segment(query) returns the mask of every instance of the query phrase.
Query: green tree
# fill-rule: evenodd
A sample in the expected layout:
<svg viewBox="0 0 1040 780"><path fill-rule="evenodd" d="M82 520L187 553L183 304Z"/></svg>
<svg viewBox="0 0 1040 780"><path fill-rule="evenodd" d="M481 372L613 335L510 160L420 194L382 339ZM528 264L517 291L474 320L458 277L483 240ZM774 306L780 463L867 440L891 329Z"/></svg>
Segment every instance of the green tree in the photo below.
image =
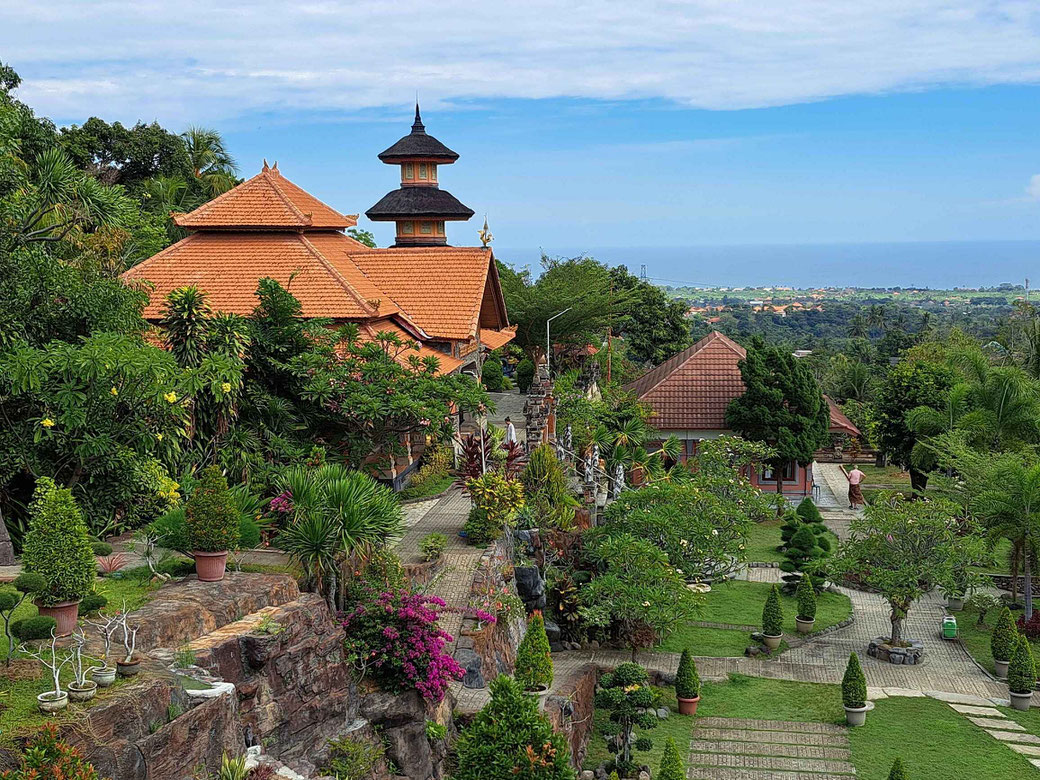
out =
<svg viewBox="0 0 1040 780"><path fill-rule="evenodd" d="M813 461L813 453L828 442L829 411L816 380L807 366L785 350L767 345L760 339L755 339L747 350L747 356L739 365L745 391L741 396L731 401L726 411L726 424L738 434L750 439L768 443L776 451L770 462L776 477L776 492L783 493L782 477L786 465L793 461L804 467Z"/></svg>
<svg viewBox="0 0 1040 780"><path fill-rule="evenodd" d="M669 736L666 742L660 765L659 772L654 776L659 780L685 780L686 776L686 772L683 761L673 737Z"/></svg>
<svg viewBox="0 0 1040 780"><path fill-rule="evenodd" d="M876 403L876 414L878 444L900 467L909 470L912 488L916 491L922 491L927 487L928 474L918 469L914 462L913 451L919 439L907 424L907 416L910 411L926 406L941 411L946 401L947 395L954 382L954 371L943 364L916 359L908 359L899 363L891 369L881 386Z"/></svg>
<svg viewBox="0 0 1040 780"><path fill-rule="evenodd" d="M675 687L677 698L692 699L699 697L700 691L700 681L694 660L688 648L684 648L680 656L675 681Z"/></svg>
<svg viewBox="0 0 1040 780"><path fill-rule="evenodd" d="M59 142L77 166L106 184L120 184L132 191L154 177L186 176L192 171L183 137L162 128L158 123L139 123L129 129L118 122L108 123L96 117L91 117L82 126L72 125L61 129Z"/></svg>
<svg viewBox="0 0 1040 780"><path fill-rule="evenodd" d="M553 664L543 618L541 613L536 611L528 622L527 630L517 650L516 666L514 675L518 682L528 691L550 686L553 678Z"/></svg>
<svg viewBox="0 0 1040 780"><path fill-rule="evenodd" d="M188 158L191 173L195 180L200 183L210 196L219 195L237 185L237 166L233 158L226 149L223 139L217 131L196 126L192 126L182 134Z"/></svg>
<svg viewBox="0 0 1040 780"><path fill-rule="evenodd" d="M901 759L897 756L891 768L888 780L909 780L909 777L903 766Z"/></svg>
<svg viewBox="0 0 1040 780"><path fill-rule="evenodd" d="M903 623L914 601L935 588L953 592L961 583L961 576L982 554L983 544L971 525L956 521L957 507L950 502L939 500L924 502L918 501L882 500L868 506L864 517L853 520L850 538L841 545L832 566L839 574L854 577L880 592L890 606L891 640L898 647L902 641Z"/></svg>
<svg viewBox="0 0 1040 780"><path fill-rule="evenodd" d="M375 248L377 245L373 232L354 227L353 227L347 229L346 233L352 238L362 244L370 248Z"/></svg>
<svg viewBox="0 0 1040 780"><path fill-rule="evenodd" d="M783 609L780 601L778 588L774 583L771 587L764 606L762 616L762 621L763 633L768 636L780 636L783 632Z"/></svg>
<svg viewBox="0 0 1040 780"><path fill-rule="evenodd" d="M1019 634L1016 639L1014 648L1008 668L1008 684L1010 692L1022 694L1032 692L1036 683L1036 668L1029 641L1024 635Z"/></svg>
<svg viewBox="0 0 1040 780"><path fill-rule="evenodd" d="M851 709L857 709L865 706L867 694L865 679L857 653L851 652L842 681L842 695L843 705Z"/></svg>
<svg viewBox="0 0 1040 780"><path fill-rule="evenodd" d="M814 620L816 615L817 607L817 601L815 588L810 577L803 577L799 583L796 592L798 608L797 616L804 620Z"/></svg>
<svg viewBox="0 0 1040 780"><path fill-rule="evenodd" d="M605 736L614 738L608 743L608 749L616 755L614 766L621 775L629 776L635 767L632 750L645 752L653 748L652 740L644 734L635 735L637 727L642 732L656 728L658 722L654 709L659 701L659 695L649 683L647 672L641 665L626 661L601 677L595 697L595 706L609 712L609 723L603 730Z"/></svg>
<svg viewBox="0 0 1040 780"><path fill-rule="evenodd" d="M34 593L36 600L47 607L69 601L79 601L88 593L96 577L96 564L86 527L79 508L69 490L57 488L53 480L44 477L38 480L33 498L29 530L25 538L22 560L25 571L37 574L45 581L45 590Z"/></svg>
<svg viewBox="0 0 1040 780"><path fill-rule="evenodd" d="M574 771L570 766L570 755L564 736L554 731L549 719L539 712L535 698L525 694L517 682L505 676L500 676L490 684L490 701L474 718L470 726L463 730L456 744L457 767L453 776L455 780L500 780L505 777L521 780L574 780Z"/></svg>
<svg viewBox="0 0 1040 780"><path fill-rule="evenodd" d="M1014 620L1008 607L1006 606L1002 608L991 636L991 654L994 659L1009 662L1013 654L1018 633Z"/></svg>
<svg viewBox="0 0 1040 780"><path fill-rule="evenodd" d="M200 482L186 504L186 523L191 549L203 552L224 552L234 548L239 532L239 513L221 470L215 466L210 466L203 470Z"/></svg>
<svg viewBox="0 0 1040 780"><path fill-rule="evenodd" d="M692 344L689 323L686 317L686 306L682 301L669 299L661 288L631 274L624 265L610 269L609 281L615 294L625 293L620 315L607 323L612 326L615 334L624 336L627 355L638 364L657 365Z"/></svg>

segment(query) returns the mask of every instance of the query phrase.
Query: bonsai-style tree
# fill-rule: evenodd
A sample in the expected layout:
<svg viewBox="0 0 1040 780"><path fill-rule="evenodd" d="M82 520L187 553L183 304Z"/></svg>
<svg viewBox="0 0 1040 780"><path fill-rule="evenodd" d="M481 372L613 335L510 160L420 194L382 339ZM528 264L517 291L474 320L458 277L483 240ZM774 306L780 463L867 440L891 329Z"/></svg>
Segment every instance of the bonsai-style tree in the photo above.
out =
<svg viewBox="0 0 1040 780"><path fill-rule="evenodd" d="M1034 689L1036 682L1036 673L1035 664L1028 639L1023 635L1019 635L1010 662L1008 673L1008 684L1010 692L1022 694L1030 693Z"/></svg>
<svg viewBox="0 0 1040 780"><path fill-rule="evenodd" d="M888 779L889 780L909 780L909 777L904 768L901 760L898 756L893 763Z"/></svg>
<svg viewBox="0 0 1040 780"><path fill-rule="evenodd" d="M548 639L546 634L543 617L540 611L535 611L529 621L526 633L518 648L515 670L515 679L528 691L550 686L553 678L553 666Z"/></svg>
<svg viewBox="0 0 1040 780"><path fill-rule="evenodd" d="M958 507L943 500L906 501L894 499L868 505L864 518L853 519L850 539L842 545L832 568L840 573L855 578L880 592L890 605L891 643L901 647L903 623L914 601L935 588L954 590L958 576L983 556L983 543L973 532L975 526L956 519Z"/></svg>
<svg viewBox="0 0 1040 780"><path fill-rule="evenodd" d="M675 681L676 697L684 699L694 699L699 696L700 686L700 681L694 660L688 649L684 649L681 654Z"/></svg>
<svg viewBox="0 0 1040 780"><path fill-rule="evenodd" d="M38 574L44 580L44 587L33 594L37 602L48 607L67 602L79 602L90 590L96 577L97 566L87 529L79 509L69 489L59 489L51 478L41 477L37 482L32 504L29 529L25 537L22 554L22 561L25 571Z"/></svg>
<svg viewBox="0 0 1040 780"><path fill-rule="evenodd" d="M789 350L767 345L760 338L754 337L739 367L745 390L743 394L730 402L726 412L726 426L745 438L769 443L776 452L769 462L776 478L776 493L783 492L783 472L789 462L794 461L804 467L812 462L814 452L824 446L828 440L829 411L818 384L808 365L794 357Z"/></svg>
<svg viewBox="0 0 1040 780"><path fill-rule="evenodd" d="M1003 661L1010 661L1014 651L1018 632L1009 608L1005 606L1000 612L994 629L991 635L991 651L993 659Z"/></svg>
<svg viewBox="0 0 1040 780"><path fill-rule="evenodd" d="M203 552L223 552L233 548L239 537L239 512L226 481L218 466L210 466L203 470L200 483L187 503L186 510L186 519L191 549Z"/></svg>
<svg viewBox="0 0 1040 780"><path fill-rule="evenodd" d="M9 587L0 588L0 617L4 624L4 634L7 639L8 649L6 663L9 667L15 648L15 640L12 630L12 621L14 613L23 602L32 594L46 589L46 581L38 574L30 572L22 572Z"/></svg>
<svg viewBox="0 0 1040 780"><path fill-rule="evenodd" d="M763 634L770 636L780 636L783 632L783 613L778 587L774 584L771 588L763 609L762 618Z"/></svg>
<svg viewBox="0 0 1040 780"><path fill-rule="evenodd" d="M681 757L673 737L668 737L665 746L660 765L660 770L656 776L657 780L685 780L687 774Z"/></svg>
<svg viewBox="0 0 1040 780"><path fill-rule="evenodd" d="M568 746L562 734L555 732L547 717L540 713L535 698L525 694L517 681L503 675L490 683L490 702L475 716L471 725L462 732L456 744L457 767L453 776L454 780L500 780L504 778L528 778L542 780L574 780L576 774L570 766Z"/></svg>
<svg viewBox="0 0 1040 780"><path fill-rule="evenodd" d="M610 722L604 729L604 735L615 738L608 743L608 747L616 756L614 764L619 773L626 776L636 767L632 757L632 750L647 751L653 748L652 740L644 734L633 740L634 731L637 726L644 731L656 728L658 720L652 709L658 704L659 696L649 684L646 670L637 663L626 662L619 665L614 671L603 675L595 697L595 705L609 712Z"/></svg>
<svg viewBox="0 0 1040 780"><path fill-rule="evenodd" d="M68 651L59 655L57 649L57 638L53 626L50 633L49 653L46 644L41 644L35 651L23 644L19 646L19 651L36 659L51 672L54 689L50 693L51 699L56 700L62 697L62 692L60 679L62 670L65 665L74 661L75 651Z"/></svg>
<svg viewBox="0 0 1040 780"><path fill-rule="evenodd" d="M827 553L822 544L829 546L829 542L824 535L818 535L814 533L813 526L803 522L801 526L791 538L784 552L785 560L780 563L780 569L784 572L783 579L789 588L796 586L807 578L803 575L808 572L817 574L821 572L821 564Z"/></svg>
<svg viewBox="0 0 1040 780"><path fill-rule="evenodd" d="M849 658L842 682L842 695L843 705L851 709L856 709L864 707L867 699L866 682L857 654L852 652Z"/></svg>
<svg viewBox="0 0 1040 780"><path fill-rule="evenodd" d="M801 579L796 592L798 611L797 617L805 621L815 620L817 608L817 600L814 586L810 577L806 576Z"/></svg>
<svg viewBox="0 0 1040 780"><path fill-rule="evenodd" d="M797 515L806 523L821 524L824 522L821 514L813 501L810 497L806 496L798 505L795 510Z"/></svg>

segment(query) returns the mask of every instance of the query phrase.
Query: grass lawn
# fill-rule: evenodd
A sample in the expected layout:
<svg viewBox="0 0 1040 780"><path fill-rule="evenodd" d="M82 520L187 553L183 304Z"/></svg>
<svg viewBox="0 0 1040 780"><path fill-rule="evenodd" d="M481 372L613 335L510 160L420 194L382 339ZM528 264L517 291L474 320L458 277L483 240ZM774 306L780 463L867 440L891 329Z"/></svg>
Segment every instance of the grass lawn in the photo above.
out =
<svg viewBox="0 0 1040 780"><path fill-rule="evenodd" d="M638 764L648 764L655 775L658 770L665 745L669 736L673 738L683 757L688 755L695 717L679 715L674 688L666 687L660 689L663 695L660 706L669 708L671 714L667 719L659 721L656 728L645 732L653 741L653 748L646 752L634 752L634 758ZM588 753L584 763L585 768L591 770L613 756L606 749L605 741L600 732L603 726L610 722L607 711L596 709L594 719L595 728L590 737Z"/></svg>
<svg viewBox="0 0 1040 780"><path fill-rule="evenodd" d="M995 671L991 649L991 635L1000 611L1000 609L988 610L985 623L980 626L977 621L977 612L967 607L961 613L955 613L958 624L958 633L970 655L992 673ZM1034 655L1040 654L1040 641L1030 641ZM1016 619L1020 616L1021 612L1012 612L1012 616Z"/></svg>
<svg viewBox="0 0 1040 780"><path fill-rule="evenodd" d="M841 703L841 694L839 686L766 679L733 674L726 683L703 682L698 715L717 717L740 718L753 718L810 722L844 723L844 713Z"/></svg>
<svg viewBox="0 0 1040 780"><path fill-rule="evenodd" d="M449 473L444 475L426 480L424 484L407 487L398 494L399 500L412 500L426 498L438 495L448 489L451 485L454 479Z"/></svg>
<svg viewBox="0 0 1040 780"><path fill-rule="evenodd" d="M774 562L778 563L784 560L783 553L776 550L781 542L780 530L783 521L780 517L752 525L746 548L746 559L751 562ZM828 532L827 536L831 544L832 551L837 550L838 540L834 533Z"/></svg>
<svg viewBox="0 0 1040 780"><path fill-rule="evenodd" d="M734 580L716 585L705 596L706 601L698 617L700 621L760 626L762 610L770 588L770 584ZM660 646L663 651L678 652L689 646L694 655L717 657L742 655L745 648L751 643L747 632L733 630L683 626L669 636ZM819 595L815 629L821 630L842 621L851 614L851 601L844 595L825 592ZM782 595L781 600L784 611L784 631L793 635L796 631L795 618L798 604L794 595Z"/></svg>
<svg viewBox="0 0 1040 780"><path fill-rule="evenodd" d="M909 473L894 465L890 465L882 468L869 464L857 464L859 469L865 474L864 485L872 485L907 486L911 483Z"/></svg>

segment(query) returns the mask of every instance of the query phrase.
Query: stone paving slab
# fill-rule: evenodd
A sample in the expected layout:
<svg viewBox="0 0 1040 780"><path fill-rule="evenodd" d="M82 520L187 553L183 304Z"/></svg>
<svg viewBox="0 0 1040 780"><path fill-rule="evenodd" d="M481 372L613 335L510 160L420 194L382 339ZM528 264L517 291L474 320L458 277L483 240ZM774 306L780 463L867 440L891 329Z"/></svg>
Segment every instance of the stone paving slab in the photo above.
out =
<svg viewBox="0 0 1040 780"><path fill-rule="evenodd" d="M925 693L919 690L913 689L893 687L887 687L882 689L886 696L897 697L925 697Z"/></svg>
<svg viewBox="0 0 1040 780"><path fill-rule="evenodd" d="M1033 758L1029 758L1031 759L1028 759L1031 764L1039 769L1040 769L1040 759Z"/></svg>
<svg viewBox="0 0 1040 780"><path fill-rule="evenodd" d="M1025 728L1013 721L1007 719L979 717L967 717L972 723L985 729L991 729L1017 731L1025 731Z"/></svg>
<svg viewBox="0 0 1040 780"><path fill-rule="evenodd" d="M737 768L721 767L690 767L687 772L687 780L849 780L852 776L848 774L827 774L814 772L792 771L756 771Z"/></svg>
<svg viewBox="0 0 1040 780"><path fill-rule="evenodd" d="M997 718L1005 718L1004 714L998 710L992 707L976 706L972 705L950 704L949 706L960 714Z"/></svg>
<svg viewBox="0 0 1040 780"><path fill-rule="evenodd" d="M925 690L924 694L934 699L953 704L959 704L977 706L987 706L991 703L988 697L983 697L942 691L930 690Z"/></svg>
<svg viewBox="0 0 1040 780"><path fill-rule="evenodd" d="M1040 746L1032 745L1010 744L1007 746L1017 753L1028 756L1036 757L1040 757Z"/></svg>
<svg viewBox="0 0 1040 780"><path fill-rule="evenodd" d="M691 753L688 764L702 767L707 766L762 770L778 770L798 772L808 772L838 774L855 774L855 769L852 764L846 761L838 761L750 755L736 755L709 753Z"/></svg>
<svg viewBox="0 0 1040 780"><path fill-rule="evenodd" d="M803 744L791 744L748 742L742 741L694 739L691 743L691 751L745 755L782 756L791 758L822 759L845 761L850 760L850 750L842 747L815 746Z"/></svg>
<svg viewBox="0 0 1040 780"><path fill-rule="evenodd" d="M845 728L834 724L807 722L728 718L718 717L704 717L697 720L697 728L722 728L788 732L801 733L846 734Z"/></svg>
<svg viewBox="0 0 1040 780"><path fill-rule="evenodd" d="M848 745L847 737L843 734L819 733L799 733L795 735L782 731L761 731L741 729L711 728L704 728L697 726L693 733L694 738L703 741L718 741L723 742L734 741L764 744L794 744L807 746L843 748Z"/></svg>
<svg viewBox="0 0 1040 780"><path fill-rule="evenodd" d="M1026 743L1040 745L1040 738L1032 734L1003 730L986 730L989 735L1002 742L1011 743Z"/></svg>

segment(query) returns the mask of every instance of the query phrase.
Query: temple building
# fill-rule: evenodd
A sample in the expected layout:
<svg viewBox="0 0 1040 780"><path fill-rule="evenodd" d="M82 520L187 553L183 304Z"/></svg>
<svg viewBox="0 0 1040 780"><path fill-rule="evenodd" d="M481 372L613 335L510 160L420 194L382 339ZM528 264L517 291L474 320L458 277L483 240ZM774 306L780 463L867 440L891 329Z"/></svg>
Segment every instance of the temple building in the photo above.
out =
<svg viewBox="0 0 1040 780"><path fill-rule="evenodd" d="M300 301L304 318L329 318L335 323L358 322L363 337L372 338L379 332L393 332L415 345L406 355L436 356L441 373L478 370L480 352L501 347L515 336L515 327L510 329L494 256L490 247L449 247L445 240L444 221L469 219L474 213L437 185L437 166L454 162L459 156L425 132L417 107L413 131L378 156L385 162L402 165L402 184L367 212L370 218L397 221L397 243L391 248L369 248L343 232L357 224L357 215L343 215L286 179L277 167L265 164L261 172L190 213L173 215L174 222L190 235L124 273L124 279L147 282L150 296L144 317L156 323L161 317L166 296L176 288L193 285L206 292L213 310L247 316L254 310L259 279L270 276L284 286Z"/></svg>
<svg viewBox="0 0 1040 780"><path fill-rule="evenodd" d="M399 188L388 193L365 213L371 221L393 221L396 225L396 247L446 246L445 222L454 220L466 221L475 213L448 192L439 188L437 167L452 164L459 158L458 154L427 133L417 103L411 132L378 155L381 162L401 167L401 183Z"/></svg>

